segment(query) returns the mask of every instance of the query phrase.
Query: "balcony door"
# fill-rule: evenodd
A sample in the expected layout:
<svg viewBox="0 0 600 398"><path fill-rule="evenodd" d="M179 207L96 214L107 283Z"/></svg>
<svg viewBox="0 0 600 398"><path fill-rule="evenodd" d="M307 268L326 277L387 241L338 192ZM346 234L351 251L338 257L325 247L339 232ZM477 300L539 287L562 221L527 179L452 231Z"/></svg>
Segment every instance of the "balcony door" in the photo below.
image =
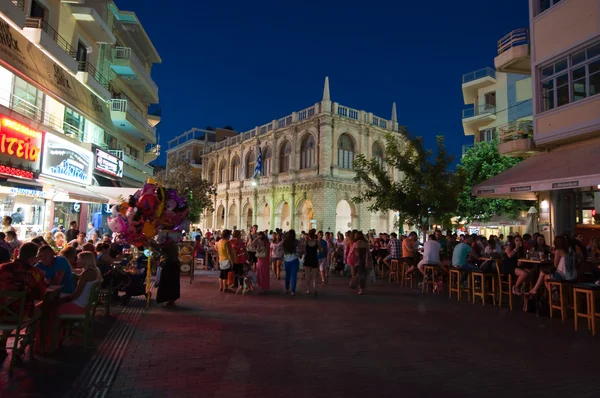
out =
<svg viewBox="0 0 600 398"><path fill-rule="evenodd" d="M88 51L87 46L86 46L80 41L78 41L77 51L76 56L76 60L77 60L79 64L78 69L80 71L87 71L87 64L86 66L87 61Z"/></svg>
<svg viewBox="0 0 600 398"><path fill-rule="evenodd" d="M31 5L30 16L32 18L39 18L46 22L47 19L47 9L39 2L35 0L33 0Z"/></svg>
<svg viewBox="0 0 600 398"><path fill-rule="evenodd" d="M485 102L486 108L490 106L495 107L496 105L496 93L494 92L489 92L491 93L486 93L484 99L485 97Z"/></svg>

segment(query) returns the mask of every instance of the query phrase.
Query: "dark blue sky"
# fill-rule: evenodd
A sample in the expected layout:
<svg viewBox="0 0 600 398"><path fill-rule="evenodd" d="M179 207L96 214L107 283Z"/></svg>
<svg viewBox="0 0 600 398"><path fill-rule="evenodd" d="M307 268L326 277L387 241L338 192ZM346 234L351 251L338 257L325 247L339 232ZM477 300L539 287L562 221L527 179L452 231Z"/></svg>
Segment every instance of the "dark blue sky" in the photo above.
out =
<svg viewBox="0 0 600 398"><path fill-rule="evenodd" d="M428 145L433 146L435 135L444 134L450 151L460 157L461 144L472 143L472 137L464 137L461 122L462 97L461 86L462 74L493 64L498 39L515 28L528 27L527 1L519 0L488 1L478 0L384 1L380 0L339 2L308 0L301 2L279 1L247 1L243 0L200 2L167 7L165 0L116 0L119 8L136 12L164 62L153 69L153 76L158 85L162 110L161 143L166 151L166 141L193 127L232 125L238 131L245 131L309 106L321 99L324 76L330 76L332 100L352 108L365 110L386 118L390 118L392 102L397 101L399 124L407 126L413 134L424 136Z"/></svg>

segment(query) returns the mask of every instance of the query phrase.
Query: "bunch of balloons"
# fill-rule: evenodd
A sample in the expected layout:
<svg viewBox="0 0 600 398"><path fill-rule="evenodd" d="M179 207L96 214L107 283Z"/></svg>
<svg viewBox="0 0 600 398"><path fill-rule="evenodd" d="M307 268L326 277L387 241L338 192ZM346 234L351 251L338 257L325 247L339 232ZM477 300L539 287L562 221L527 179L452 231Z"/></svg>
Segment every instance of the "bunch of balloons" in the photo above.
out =
<svg viewBox="0 0 600 398"><path fill-rule="evenodd" d="M189 212L189 208L185 199L179 195L176 190L161 187L152 182L148 182L125 202L111 207L111 215L108 219L108 225L113 232L122 234L124 240L131 244L141 244L148 239L154 238L160 230L177 230L182 224Z"/></svg>

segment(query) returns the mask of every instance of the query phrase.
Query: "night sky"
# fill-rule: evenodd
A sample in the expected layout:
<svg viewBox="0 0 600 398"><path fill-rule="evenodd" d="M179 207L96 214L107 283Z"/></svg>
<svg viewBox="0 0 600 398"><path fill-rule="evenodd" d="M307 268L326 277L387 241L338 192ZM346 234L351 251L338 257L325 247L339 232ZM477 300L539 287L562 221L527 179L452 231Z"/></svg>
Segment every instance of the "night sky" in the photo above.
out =
<svg viewBox="0 0 600 398"><path fill-rule="evenodd" d="M115 0L120 9L135 11L162 58L163 63L154 66L152 74L159 88L162 117L160 142L163 146L162 163L168 140L192 128L233 126L236 131L244 131L310 106L321 99L324 77L330 76L332 101L389 119L393 100L397 102L399 123L407 126L413 134L424 136L431 147L436 135L445 135L449 150L460 157L462 144L472 143L473 137L464 137L461 121L462 100L461 81L463 74L492 64L497 50L497 40L514 29L528 26L527 2L522 0L400 1L382 0L336 2L309 0L301 2L279 1L250 1L170 2L163 0Z"/></svg>

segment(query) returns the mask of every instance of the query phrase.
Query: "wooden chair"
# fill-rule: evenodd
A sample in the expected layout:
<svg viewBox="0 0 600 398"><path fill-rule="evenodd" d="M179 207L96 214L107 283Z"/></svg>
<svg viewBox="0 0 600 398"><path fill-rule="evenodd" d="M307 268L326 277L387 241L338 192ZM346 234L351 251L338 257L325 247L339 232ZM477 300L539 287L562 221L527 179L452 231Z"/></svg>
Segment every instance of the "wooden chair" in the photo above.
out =
<svg viewBox="0 0 600 398"><path fill-rule="evenodd" d="M34 342L39 318L38 314L27 318L25 313L27 297L25 291L0 291L0 333L4 333L8 338L13 337L13 347L6 347L7 350L12 350L12 355L8 370L10 375L12 376L16 359L20 350L24 353L25 349L29 346L29 357L33 360L34 350ZM22 343L20 349L18 343Z"/></svg>
<svg viewBox="0 0 600 398"><path fill-rule="evenodd" d="M600 292L600 286L590 283L578 283L573 285L574 313L574 328L576 332L578 329L579 318L583 318L587 319L588 329L592 331L592 335L595 336L595 324L596 317L600 317L600 313L596 312L595 300ZM579 306L584 304L578 300L578 295L583 294L585 297L585 312L581 312L582 310Z"/></svg>
<svg viewBox="0 0 600 398"><path fill-rule="evenodd" d="M503 300L503 295L508 297L509 308L512 312L513 306L513 297L512 290L514 283L512 279L512 274L505 275L501 273L501 260L497 260L496 263L497 276L498 288L498 306L501 307Z"/></svg>
<svg viewBox="0 0 600 398"><path fill-rule="evenodd" d="M54 327L52 345L52 349L57 348L58 338L58 333L62 321L65 331L77 329L83 330L83 339L84 351L88 349L89 335L90 335L92 326L95 320L95 309L97 305L101 282L93 282L94 284L90 293L84 314L61 315L57 317Z"/></svg>
<svg viewBox="0 0 600 398"><path fill-rule="evenodd" d="M402 271L400 275L401 279L401 287L405 287L405 286L409 287L413 290L413 285L415 281L415 278L411 278L410 280L406 279L408 270L411 266L409 264L403 261L402 264Z"/></svg>
<svg viewBox="0 0 600 398"><path fill-rule="evenodd" d="M469 301L470 301L474 298L472 297L473 291L473 285L471 282L471 277L470 273L474 271L472 271L468 270L459 268L459 274L460 276L459 281L459 285L458 300L459 302L462 298L463 293L467 293L468 302ZM461 278L462 280L462 276L463 272L468 274L466 280L466 287L462 287L460 283Z"/></svg>
<svg viewBox="0 0 600 398"><path fill-rule="evenodd" d="M550 318L553 319L553 310L559 310L561 314L561 319L564 324L566 317L567 302L566 304L567 294L566 290L570 290L570 282L566 281L562 281L550 280L549 283L550 288L550 292L548 292L548 297L550 313ZM553 291L556 286L559 296L559 301L557 305L553 300Z"/></svg>
<svg viewBox="0 0 600 398"><path fill-rule="evenodd" d="M434 265L423 265L423 270L426 276L423 280L422 285L422 294L424 294L426 290L429 292L429 287L431 284L431 289L433 293L436 280L436 271L437 267ZM427 276L431 276L428 279Z"/></svg>
<svg viewBox="0 0 600 398"><path fill-rule="evenodd" d="M496 304L496 274L490 272L486 272L479 270L471 271L471 283L473 299L472 301L474 305L477 297L481 298L482 305L485 306L485 301L487 296L491 296L494 307ZM487 291L487 286L489 282L491 285L491 291ZM480 284L480 288L476 288L477 284L476 283L478 280Z"/></svg>
<svg viewBox="0 0 600 398"><path fill-rule="evenodd" d="M461 301L460 300L460 271L459 269L454 267L450 267L449 270L449 298L452 298L452 294L455 293L457 294L457 300Z"/></svg>
<svg viewBox="0 0 600 398"><path fill-rule="evenodd" d="M390 263L391 267L388 279L388 282L391 282L394 278L397 284L400 282L400 274L401 274L399 265L399 261L396 259L392 259ZM385 267L385 263L384 265L381 267Z"/></svg>

